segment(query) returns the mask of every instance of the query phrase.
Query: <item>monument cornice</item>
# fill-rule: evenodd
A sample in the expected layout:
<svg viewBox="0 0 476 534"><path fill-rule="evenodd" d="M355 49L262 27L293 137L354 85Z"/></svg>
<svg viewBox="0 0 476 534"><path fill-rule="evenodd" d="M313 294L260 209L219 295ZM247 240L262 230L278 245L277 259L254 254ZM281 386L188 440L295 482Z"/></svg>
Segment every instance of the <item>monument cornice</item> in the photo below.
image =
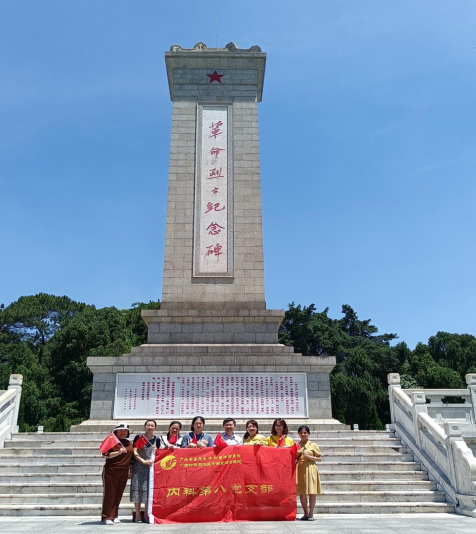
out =
<svg viewBox="0 0 476 534"><path fill-rule="evenodd" d="M202 43L198 43L196 47L201 44L206 48L183 49L177 45L173 45L170 52L165 52L165 59L171 100L174 101L181 96L175 89L176 85L183 86L183 81L190 78L175 79L174 72L179 69L186 72L196 71L200 69L211 69L211 73L217 70L222 70L236 73L242 71L256 71L256 80L252 81L256 88L256 102L261 102L263 89L266 59L266 53L262 52L260 47L254 46L249 49L240 49L231 43L225 48L208 48ZM231 79L227 74L219 83L209 83L208 79L204 79L204 86L209 88L227 86L231 83L235 87L239 85L236 75ZM250 77L243 76L242 85L249 85ZM218 101L211 93L207 99L213 101ZM207 100L206 98L198 98L197 100Z"/></svg>

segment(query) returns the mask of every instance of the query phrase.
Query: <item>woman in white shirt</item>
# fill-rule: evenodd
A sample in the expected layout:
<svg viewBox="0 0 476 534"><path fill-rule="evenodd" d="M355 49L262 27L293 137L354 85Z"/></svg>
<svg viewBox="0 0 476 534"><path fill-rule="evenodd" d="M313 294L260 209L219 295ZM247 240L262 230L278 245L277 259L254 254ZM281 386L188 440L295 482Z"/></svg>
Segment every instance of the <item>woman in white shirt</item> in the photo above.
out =
<svg viewBox="0 0 476 534"><path fill-rule="evenodd" d="M180 448L181 446L183 437L179 435L182 427L181 422L177 421L172 421L169 426L168 433L164 436L161 437L164 447L169 449Z"/></svg>

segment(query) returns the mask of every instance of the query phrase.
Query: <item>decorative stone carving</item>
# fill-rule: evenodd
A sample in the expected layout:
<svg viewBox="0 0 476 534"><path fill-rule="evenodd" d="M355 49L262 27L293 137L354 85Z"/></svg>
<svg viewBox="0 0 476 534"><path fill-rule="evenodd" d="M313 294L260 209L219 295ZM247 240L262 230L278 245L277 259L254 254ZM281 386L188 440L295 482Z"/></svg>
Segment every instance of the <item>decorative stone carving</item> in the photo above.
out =
<svg viewBox="0 0 476 534"><path fill-rule="evenodd" d="M464 494L474 494L474 481L476 478L476 461L471 450L462 439L461 441L455 441L452 443L454 459L454 465L457 487L458 492Z"/></svg>
<svg viewBox="0 0 476 534"><path fill-rule="evenodd" d="M11 386L15 385L16 386L21 386L23 381L23 375L17 374L14 374L10 375L9 385Z"/></svg>
<svg viewBox="0 0 476 534"><path fill-rule="evenodd" d="M202 42L198 42L192 49L187 49L175 44L170 47L170 51L173 52L187 51L191 50L196 51L202 51L208 49L207 45ZM231 52L239 51L239 48L237 44L233 42L229 42L224 48ZM240 50L241 52L252 52L257 53L262 51L261 46L255 45L247 49Z"/></svg>
<svg viewBox="0 0 476 534"><path fill-rule="evenodd" d="M397 373L391 373L387 375L388 384L391 385L395 386L396 385L400 385L400 375Z"/></svg>
<svg viewBox="0 0 476 534"><path fill-rule="evenodd" d="M470 386L476 385L476 374L472 373L473 374L467 374L465 375L466 383L469 387Z"/></svg>

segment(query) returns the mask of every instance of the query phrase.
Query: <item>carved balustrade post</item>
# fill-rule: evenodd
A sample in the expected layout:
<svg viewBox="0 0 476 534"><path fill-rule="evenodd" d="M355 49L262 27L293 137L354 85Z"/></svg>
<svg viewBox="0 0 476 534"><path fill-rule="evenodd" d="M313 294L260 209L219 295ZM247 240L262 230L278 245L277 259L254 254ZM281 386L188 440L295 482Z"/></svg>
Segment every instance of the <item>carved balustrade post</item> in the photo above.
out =
<svg viewBox="0 0 476 534"><path fill-rule="evenodd" d="M391 422L393 426L396 423L395 418L395 411L393 393L393 389L401 389L400 380L400 375L397 373L390 373L387 375L388 385L390 410L391 418Z"/></svg>
<svg viewBox="0 0 476 534"><path fill-rule="evenodd" d="M473 419L472 423L476 425L476 374L466 374L465 376L468 389L470 393L472 405L472 411Z"/></svg>
<svg viewBox="0 0 476 534"><path fill-rule="evenodd" d="M457 441L463 441L461 428L458 424L450 423L444 423L444 430L446 437L445 441L447 452L448 458L448 462L450 469L450 481L453 488L458 492L460 491L455 462L456 462L455 454L454 452L453 443Z"/></svg>
<svg viewBox="0 0 476 534"><path fill-rule="evenodd" d="M16 395L14 401L14 408L12 420L12 433L17 433L19 429L18 424L18 417L21 397L23 376L19 374L11 374L8 389L9 390L13 389L16 390Z"/></svg>
<svg viewBox="0 0 476 534"><path fill-rule="evenodd" d="M412 392L411 397L413 406L412 411L414 430L414 437L418 448L422 449L421 442L421 432L420 434L421 426L419 420L419 413L427 413L426 397L423 391Z"/></svg>

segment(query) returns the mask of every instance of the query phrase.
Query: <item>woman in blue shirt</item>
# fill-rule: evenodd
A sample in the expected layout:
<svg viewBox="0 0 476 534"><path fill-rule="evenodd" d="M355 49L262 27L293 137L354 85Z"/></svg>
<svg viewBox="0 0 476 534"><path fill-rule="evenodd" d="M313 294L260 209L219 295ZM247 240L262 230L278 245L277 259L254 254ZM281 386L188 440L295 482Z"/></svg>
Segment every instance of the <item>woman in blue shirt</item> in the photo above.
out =
<svg viewBox="0 0 476 534"><path fill-rule="evenodd" d="M195 416L192 421L191 428L191 432L187 433L183 438L181 448L194 448L213 447L213 440L211 436L203 432L203 430L205 423L205 419L201 416Z"/></svg>

